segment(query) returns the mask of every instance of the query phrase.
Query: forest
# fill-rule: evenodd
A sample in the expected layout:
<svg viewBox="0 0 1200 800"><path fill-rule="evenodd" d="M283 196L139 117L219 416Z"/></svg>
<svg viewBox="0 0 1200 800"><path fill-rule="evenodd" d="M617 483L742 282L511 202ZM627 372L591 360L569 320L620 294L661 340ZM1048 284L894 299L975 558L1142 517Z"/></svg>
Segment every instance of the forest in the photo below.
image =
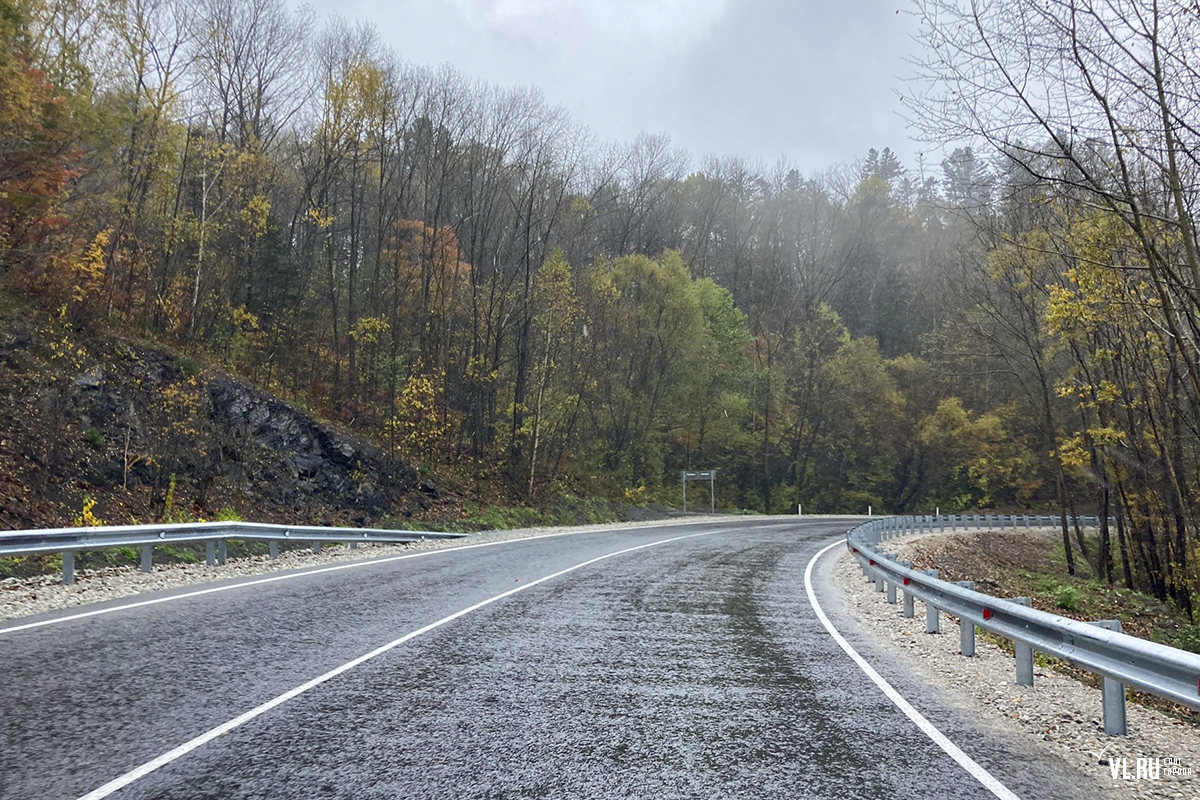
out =
<svg viewBox="0 0 1200 800"><path fill-rule="evenodd" d="M450 68L408 64L367 25L319 19L280 0L0 0L0 292L34 300L48 325L154 343L222 368L433 473L459 471L500 486L512 503L534 504L555 491L678 504L680 469L717 469L717 506L770 513L955 511L988 507L1059 512L1067 560L1085 559L1097 574L1190 608L1197 587L1197 483L1200 478L1200 249L1192 217L1200 199L1200 80L1194 45L1200 17L1193 3L915 0L922 54L902 95L914 130L938 157L904 165L887 147L815 174L729 155L690 155L661 133L602 142L531 87L500 87ZM1066 524L1073 511L1115 518L1090 540Z"/></svg>

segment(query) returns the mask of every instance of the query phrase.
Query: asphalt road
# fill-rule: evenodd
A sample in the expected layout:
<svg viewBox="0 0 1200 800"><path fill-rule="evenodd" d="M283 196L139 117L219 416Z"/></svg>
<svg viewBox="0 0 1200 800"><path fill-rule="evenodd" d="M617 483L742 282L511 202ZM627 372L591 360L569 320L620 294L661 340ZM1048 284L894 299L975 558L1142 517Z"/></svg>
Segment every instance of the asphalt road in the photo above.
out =
<svg viewBox="0 0 1200 800"><path fill-rule="evenodd" d="M993 796L913 725L849 659L817 621L803 588L803 570L814 553L846 531L847 521L738 520L728 522L632 529L523 540L317 574L4 634L0 623L0 799L78 798L266 702L403 636L512 589L528 587L425 631L207 741L112 793L113 798L694 798L981 798ZM1062 764L980 724L896 670L848 620L820 567L815 591L836 626L865 657L940 729L1021 798L1093 798ZM677 540L601 558L619 551L685 535Z"/></svg>

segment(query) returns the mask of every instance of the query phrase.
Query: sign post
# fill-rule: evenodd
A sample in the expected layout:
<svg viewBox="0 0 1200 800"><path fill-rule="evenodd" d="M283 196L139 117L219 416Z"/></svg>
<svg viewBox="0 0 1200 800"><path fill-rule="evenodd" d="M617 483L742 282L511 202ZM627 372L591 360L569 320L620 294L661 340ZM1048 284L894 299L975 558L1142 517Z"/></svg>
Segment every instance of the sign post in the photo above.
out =
<svg viewBox="0 0 1200 800"><path fill-rule="evenodd" d="M715 513L715 477L716 469L711 470L697 471L686 470L682 472L683 498L683 510L686 514L687 508L687 482L690 480L706 480L710 482L710 513Z"/></svg>

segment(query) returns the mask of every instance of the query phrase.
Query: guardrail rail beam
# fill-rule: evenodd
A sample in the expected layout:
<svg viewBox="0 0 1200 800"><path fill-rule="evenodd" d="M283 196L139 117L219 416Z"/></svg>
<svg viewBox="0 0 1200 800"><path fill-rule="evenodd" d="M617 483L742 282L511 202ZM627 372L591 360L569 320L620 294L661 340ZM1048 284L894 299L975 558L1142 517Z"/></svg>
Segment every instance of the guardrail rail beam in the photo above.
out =
<svg viewBox="0 0 1200 800"><path fill-rule="evenodd" d="M1200 655L1124 634L1117 621L1085 622L1033 609L1029 598L1000 599L974 590L972 582L949 583L938 579L936 570L914 570L912 564L880 551L879 542L895 533L915 532L936 519L943 531L946 527L940 517L912 516L873 519L856 527L847 534L847 547L861 567L867 581L887 586L889 602L897 591L903 591L902 617L914 618L914 599L920 599L926 606L927 632L939 631L939 614L944 612L960 619L960 650L965 657L975 654L977 627L1013 642L1017 684L1033 686L1034 670L1033 650L1041 651L1103 677L1103 703L1106 733L1117 736L1126 733L1125 686L1132 686L1200 711ZM1099 526L1099 517L972 515L949 515L950 530L1006 529L1020 526L1057 529L1064 525Z"/></svg>

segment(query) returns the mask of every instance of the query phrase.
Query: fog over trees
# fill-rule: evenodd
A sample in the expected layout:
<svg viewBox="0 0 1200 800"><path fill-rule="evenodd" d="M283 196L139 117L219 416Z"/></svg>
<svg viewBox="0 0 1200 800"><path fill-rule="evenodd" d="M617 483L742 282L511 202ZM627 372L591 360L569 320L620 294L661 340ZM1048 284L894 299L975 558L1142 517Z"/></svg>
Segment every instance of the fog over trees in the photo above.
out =
<svg viewBox="0 0 1200 800"><path fill-rule="evenodd" d="M1066 551L1109 578L1189 605L1196 586L1197 485L1200 480L1200 249L1193 219L1200 196L1200 74L1195 51L1200 15L1191 3L917 0L924 54L903 94L915 129L947 146L941 163L902 164L884 142L854 163L806 176L790 165L684 152L659 133L624 142L599 142L532 88L500 88L451 69L409 65L365 25L318 20L277 0L0 0L0 282L68 313L76 328L144 337L208 359L421 465L501 482L514 501L535 503L556 491L588 492L677 503L679 469L718 469L718 505L759 510L932 512L989 507L1062 511ZM1095 547L1065 525L1071 511L1114 516Z"/></svg>

